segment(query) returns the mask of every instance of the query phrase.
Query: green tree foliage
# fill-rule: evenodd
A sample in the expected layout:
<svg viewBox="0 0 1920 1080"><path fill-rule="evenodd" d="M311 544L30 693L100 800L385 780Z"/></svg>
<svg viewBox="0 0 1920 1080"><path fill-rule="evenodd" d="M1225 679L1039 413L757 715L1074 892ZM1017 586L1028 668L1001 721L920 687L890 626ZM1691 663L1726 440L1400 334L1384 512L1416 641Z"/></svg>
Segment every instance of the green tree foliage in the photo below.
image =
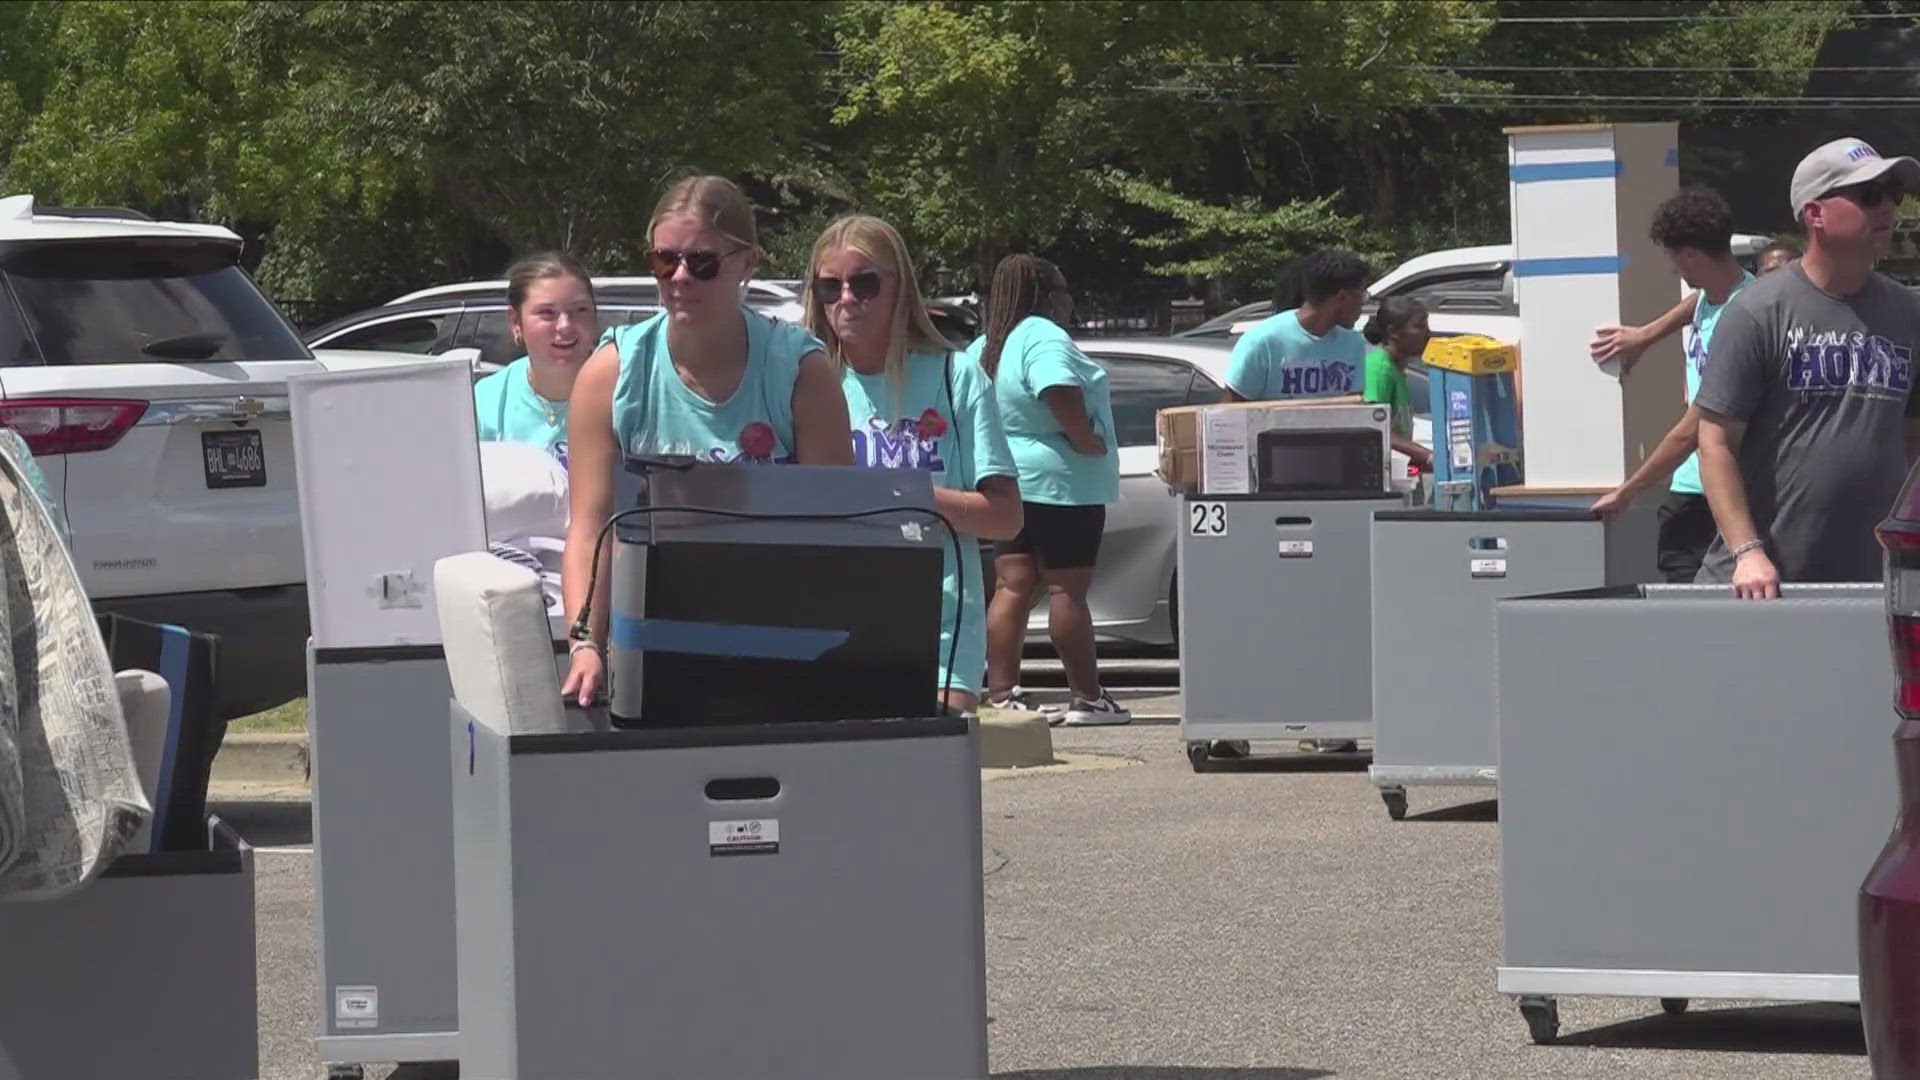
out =
<svg viewBox="0 0 1920 1080"><path fill-rule="evenodd" d="M1218 302L1266 292L1280 265L1310 246L1340 242L1385 261L1436 247L1506 238L1502 125L1587 120L1678 119L1687 127L1777 124L1828 35L1858 13L1920 14L1908 0L1335 0L1173 2L1169 0L640 0L468 0L459 4L408 0L20 0L0 6L0 171L9 192L31 191L46 202L127 204L159 215L225 222L246 237L261 280L282 298L361 302L439 281L496 274L513 255L535 247L565 247L610 272L635 270L652 203L680 170L716 171L739 179L760 205L769 273L800 275L816 229L835 213L860 208L894 219L943 288L983 282L1000 255L1017 248L1049 251L1087 291L1134 294L1204 277ZM1682 137L1688 177L1735 184L1741 160Z"/></svg>

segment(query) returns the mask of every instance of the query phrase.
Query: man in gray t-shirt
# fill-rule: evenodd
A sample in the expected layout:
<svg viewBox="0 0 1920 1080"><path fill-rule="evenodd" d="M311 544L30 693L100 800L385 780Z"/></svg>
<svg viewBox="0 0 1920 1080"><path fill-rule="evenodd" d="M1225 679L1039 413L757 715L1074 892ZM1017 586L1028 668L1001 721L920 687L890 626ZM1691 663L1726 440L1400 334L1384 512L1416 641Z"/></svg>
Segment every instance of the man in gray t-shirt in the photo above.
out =
<svg viewBox="0 0 1920 1080"><path fill-rule="evenodd" d="M1915 346L1920 344L1920 297L1871 270L1888 245L1893 216L1908 187L1920 188L1920 165L1911 158L1884 159L1856 138L1826 144L1802 161L1794 176L1792 199L1811 240L1803 260L1757 281L1737 295L1719 318L1696 403L1701 412L1700 455L1703 485L1721 535L1707 554L1698 581L1733 583L1737 595L1750 598L1776 596L1780 582L1879 580L1880 550L1873 531L1897 496L1909 462L1911 418L1920 413L1920 397L1913 394Z"/></svg>

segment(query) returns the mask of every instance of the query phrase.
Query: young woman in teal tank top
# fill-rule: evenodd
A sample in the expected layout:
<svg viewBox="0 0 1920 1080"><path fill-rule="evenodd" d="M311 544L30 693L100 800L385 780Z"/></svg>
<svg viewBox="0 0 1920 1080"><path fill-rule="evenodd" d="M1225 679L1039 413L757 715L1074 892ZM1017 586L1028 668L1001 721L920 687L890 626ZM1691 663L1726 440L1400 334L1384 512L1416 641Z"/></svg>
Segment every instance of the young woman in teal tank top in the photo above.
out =
<svg viewBox="0 0 1920 1080"><path fill-rule="evenodd" d="M906 246L895 229L878 218L856 215L836 219L819 237L812 253L806 302L808 326L826 342L829 356L842 367L841 383L848 405L856 466L925 471L932 475L935 509L958 530L959 545L943 536L943 589L938 646L938 685L943 705L960 712L974 711L986 662L985 582L977 538L1007 540L1019 532L1022 516L1015 465L1000 424L993 387L976 363L959 361L929 320Z"/></svg>
<svg viewBox="0 0 1920 1080"><path fill-rule="evenodd" d="M649 231L649 261L666 311L652 321L607 334L574 383L568 421L570 525L564 557L563 592L568 621L575 620L586 597L596 540L611 512L616 474L627 454L684 453L712 461L789 461L821 465L852 465L847 415L837 372L816 341L803 330L749 311L741 304L759 254L752 205L734 184L720 177L697 176L676 183L657 204ZM603 686L611 553L603 551L590 638L573 642L571 664L562 692L588 705Z"/></svg>
<svg viewBox="0 0 1920 1080"><path fill-rule="evenodd" d="M544 253L519 260L508 270L508 324L514 340L527 353L502 369L477 381L473 387L479 440L528 443L546 449L564 465L567 460L567 416L573 382L600 339L599 321L590 276L575 260L561 253Z"/></svg>

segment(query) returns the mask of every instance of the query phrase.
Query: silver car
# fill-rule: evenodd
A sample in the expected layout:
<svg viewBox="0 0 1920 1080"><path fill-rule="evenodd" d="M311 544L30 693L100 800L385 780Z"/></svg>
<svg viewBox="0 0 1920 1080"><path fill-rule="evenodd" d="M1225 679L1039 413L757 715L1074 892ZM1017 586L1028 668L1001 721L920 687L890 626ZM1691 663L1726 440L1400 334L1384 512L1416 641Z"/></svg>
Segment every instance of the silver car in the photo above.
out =
<svg viewBox="0 0 1920 1080"><path fill-rule="evenodd" d="M1103 642L1166 647L1176 643L1175 605L1178 498L1159 478L1154 416L1160 409L1190 404L1211 404L1221 400L1232 343L1231 339L1154 337L1150 338L1079 338L1075 343L1108 371L1121 472L1120 501L1110 507L1088 602L1097 634ZM1428 444L1428 393L1424 371L1415 366L1407 373L1416 414L1415 439ZM1042 601L1029 621L1028 640L1036 644L1047 639L1047 607Z"/></svg>

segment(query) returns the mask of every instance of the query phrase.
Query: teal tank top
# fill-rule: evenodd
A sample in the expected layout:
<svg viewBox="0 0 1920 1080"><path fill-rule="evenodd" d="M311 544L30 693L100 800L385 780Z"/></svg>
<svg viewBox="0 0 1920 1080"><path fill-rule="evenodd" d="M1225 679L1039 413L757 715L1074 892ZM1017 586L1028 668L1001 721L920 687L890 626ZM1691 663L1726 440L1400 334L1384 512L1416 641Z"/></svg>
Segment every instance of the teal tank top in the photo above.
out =
<svg viewBox="0 0 1920 1080"><path fill-rule="evenodd" d="M808 353L825 349L818 339L802 328L741 307L747 331L747 365L739 387L726 402L709 402L689 389L675 370L668 349L667 316L665 312L643 323L612 328L601 339L617 346L620 367L612 399L612 425L624 455L683 455L710 462L788 463L794 461L792 398L801 359Z"/></svg>

